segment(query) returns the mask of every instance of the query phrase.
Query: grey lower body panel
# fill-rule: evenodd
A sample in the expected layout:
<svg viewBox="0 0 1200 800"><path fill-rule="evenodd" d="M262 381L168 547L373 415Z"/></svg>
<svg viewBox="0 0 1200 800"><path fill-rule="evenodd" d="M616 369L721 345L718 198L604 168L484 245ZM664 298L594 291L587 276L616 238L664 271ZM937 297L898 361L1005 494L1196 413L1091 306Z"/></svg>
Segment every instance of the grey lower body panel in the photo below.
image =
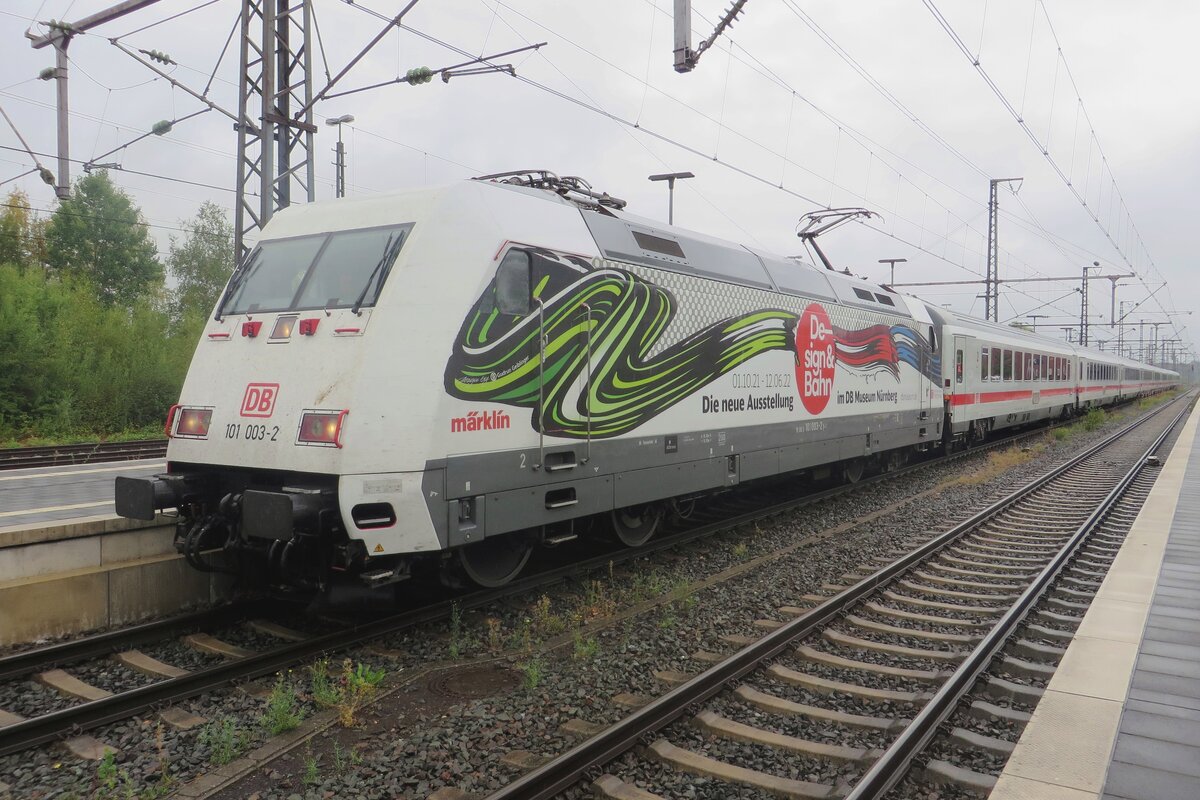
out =
<svg viewBox="0 0 1200 800"><path fill-rule="evenodd" d="M468 544L480 538L565 521L668 498L726 488L747 481L879 454L905 447L936 444L942 439L940 407L925 412L909 411L854 416L842 419L752 426L728 429L566 444L523 450L454 456L427 464L425 480L427 502L440 539L447 548Z"/></svg>

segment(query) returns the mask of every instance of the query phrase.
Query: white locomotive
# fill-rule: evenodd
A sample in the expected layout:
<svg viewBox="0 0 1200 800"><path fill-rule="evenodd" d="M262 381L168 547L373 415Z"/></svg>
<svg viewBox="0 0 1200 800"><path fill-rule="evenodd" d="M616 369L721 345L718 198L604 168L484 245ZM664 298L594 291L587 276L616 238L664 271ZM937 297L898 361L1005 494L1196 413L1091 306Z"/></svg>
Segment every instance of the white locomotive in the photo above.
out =
<svg viewBox="0 0 1200 800"><path fill-rule="evenodd" d="M1169 386L1175 374L955 314L848 276L627 214L620 201L549 173L513 173L412 192L292 207L276 215L234 275L203 333L179 400L168 416L168 473L147 479L117 479L117 510L124 516L147 519L163 508L179 509L177 546L197 568L211 568L207 552L220 547L229 563L265 571L269 582L323 587L340 573L377 585L404 579L422 562L460 571L482 585L499 585L516 576L537 544L569 538L596 521L630 547L646 542L670 503L780 473L841 471L849 478L906 461L911 453Z"/></svg>

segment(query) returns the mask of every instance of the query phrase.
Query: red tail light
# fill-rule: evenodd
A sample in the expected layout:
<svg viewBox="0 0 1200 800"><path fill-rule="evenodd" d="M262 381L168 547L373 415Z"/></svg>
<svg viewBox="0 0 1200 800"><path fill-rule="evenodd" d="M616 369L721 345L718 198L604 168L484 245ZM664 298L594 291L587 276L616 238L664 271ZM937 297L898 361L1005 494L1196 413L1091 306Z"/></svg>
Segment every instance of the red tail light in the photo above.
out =
<svg viewBox="0 0 1200 800"><path fill-rule="evenodd" d="M302 413L297 442L299 444L329 446L341 448L340 435L344 419L349 410L340 411L307 411Z"/></svg>
<svg viewBox="0 0 1200 800"><path fill-rule="evenodd" d="M179 407L174 432L175 437L203 439L207 438L211 421L212 409Z"/></svg>

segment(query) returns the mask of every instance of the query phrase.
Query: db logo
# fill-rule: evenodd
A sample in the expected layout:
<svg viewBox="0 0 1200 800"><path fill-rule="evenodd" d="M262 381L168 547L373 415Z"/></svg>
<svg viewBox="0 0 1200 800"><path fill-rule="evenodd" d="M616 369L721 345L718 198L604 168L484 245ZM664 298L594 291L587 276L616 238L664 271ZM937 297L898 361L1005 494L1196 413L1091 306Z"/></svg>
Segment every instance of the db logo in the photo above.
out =
<svg viewBox="0 0 1200 800"><path fill-rule="evenodd" d="M278 383L251 383L247 385L240 413L242 417L271 417L279 388Z"/></svg>

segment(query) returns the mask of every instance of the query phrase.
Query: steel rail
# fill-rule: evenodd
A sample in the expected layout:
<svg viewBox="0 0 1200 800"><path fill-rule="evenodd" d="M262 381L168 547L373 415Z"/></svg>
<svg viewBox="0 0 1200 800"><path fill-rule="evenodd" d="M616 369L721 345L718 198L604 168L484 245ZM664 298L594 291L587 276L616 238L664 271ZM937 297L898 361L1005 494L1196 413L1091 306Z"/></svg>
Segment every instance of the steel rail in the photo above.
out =
<svg viewBox="0 0 1200 800"><path fill-rule="evenodd" d="M107 442L0 449L0 469L13 469L141 459L165 457L167 444L165 439Z"/></svg>
<svg viewBox="0 0 1200 800"><path fill-rule="evenodd" d="M839 486L700 525L688 530L659 538L640 548L608 552L520 578L500 588L478 591L282 647L154 683L98 700L82 703L0 729L0 756L18 752L73 733L124 719L141 712L177 702L244 680L251 680L305 660L352 647L364 641L395 634L414 626L448 618L455 606L467 611L509 596L548 586L577 574L657 553L746 524L842 495L937 465L980 453L1046 432L1043 427L974 448L955 452L850 484ZM1160 412L1162 408L1152 411L1122 431L1083 452L1082 459ZM790 630L795 623L810 618L806 614L775 632ZM1058 469L1067 469L1074 461Z"/></svg>
<svg viewBox="0 0 1200 800"><path fill-rule="evenodd" d="M764 636L683 684L628 715L619 722L488 796L486 800L548 800L575 784L590 769L611 761L634 746L641 738L668 725L684 714L689 707L713 697L731 683L758 669L762 662L783 652L797 639L807 636L841 615L850 607L907 570L968 533L989 519L1105 449L1159 414L1169 406L1165 405L1150 412L1066 462L999 500L908 554Z"/></svg>
<svg viewBox="0 0 1200 800"><path fill-rule="evenodd" d="M873 800L881 798L903 778L914 760L936 734L939 728L958 706L962 699L1005 646L1016 627L1021 624L1096 528L1120 501L1139 474L1148 467L1147 459L1158 450L1189 410L1187 405L1182 409L1031 583L901 733L856 784L845 800Z"/></svg>
<svg viewBox="0 0 1200 800"><path fill-rule="evenodd" d="M249 603L242 602L139 624L9 654L0 658L0 681L8 681L26 677L34 673L82 660L106 656L124 649L185 631L208 629L229 625L255 614L265 613L261 607L251 608Z"/></svg>

